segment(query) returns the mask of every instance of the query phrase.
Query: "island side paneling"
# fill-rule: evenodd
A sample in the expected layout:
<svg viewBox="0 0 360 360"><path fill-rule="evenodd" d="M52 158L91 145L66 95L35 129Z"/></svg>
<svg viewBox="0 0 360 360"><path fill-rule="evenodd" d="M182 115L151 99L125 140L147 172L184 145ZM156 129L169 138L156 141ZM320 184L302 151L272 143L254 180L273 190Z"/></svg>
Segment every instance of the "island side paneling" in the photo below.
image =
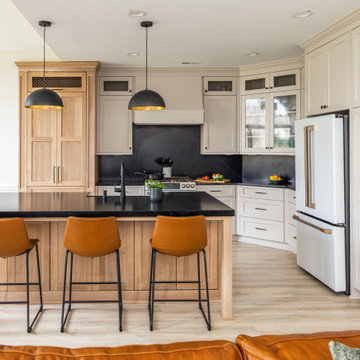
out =
<svg viewBox="0 0 360 360"><path fill-rule="evenodd" d="M123 297L125 302L146 302L148 297L151 247L150 242L155 222L154 218L118 218L121 243L120 254ZM30 238L39 238L39 248L41 264L42 282L45 303L61 303L64 277L64 262L65 258L64 237L66 225L66 219L62 218L25 219ZM220 271L222 231L222 220L209 217L207 223L208 245L206 249L208 265L210 295L213 300L220 300ZM86 258L74 255L74 262L73 281L116 281L116 271L115 254L99 258ZM175 257L158 254L156 268L156 280L162 281L171 280L197 280L196 255L185 257ZM90 300L115 299L117 295L116 285L73 285L73 300L86 299ZM0 282L25 282L25 255L7 259L0 259ZM157 284L156 298L197 298L196 284ZM1 286L0 291L0 300L19 300L25 298L25 288ZM30 281L37 281L35 252L31 252L30 261ZM31 289L31 299L36 302L38 296L37 289L34 285ZM205 289L205 282L202 255L201 266L202 288Z"/></svg>

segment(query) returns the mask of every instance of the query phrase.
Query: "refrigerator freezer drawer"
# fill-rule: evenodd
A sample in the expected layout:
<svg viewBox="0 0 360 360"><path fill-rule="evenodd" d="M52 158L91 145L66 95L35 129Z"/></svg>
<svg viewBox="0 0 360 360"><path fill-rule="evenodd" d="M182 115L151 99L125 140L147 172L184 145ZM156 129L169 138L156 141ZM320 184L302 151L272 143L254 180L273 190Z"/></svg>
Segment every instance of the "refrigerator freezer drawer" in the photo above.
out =
<svg viewBox="0 0 360 360"><path fill-rule="evenodd" d="M303 214L297 213L298 219L296 223L297 241L297 264L336 292L342 292L346 290L345 271L345 228L333 226Z"/></svg>

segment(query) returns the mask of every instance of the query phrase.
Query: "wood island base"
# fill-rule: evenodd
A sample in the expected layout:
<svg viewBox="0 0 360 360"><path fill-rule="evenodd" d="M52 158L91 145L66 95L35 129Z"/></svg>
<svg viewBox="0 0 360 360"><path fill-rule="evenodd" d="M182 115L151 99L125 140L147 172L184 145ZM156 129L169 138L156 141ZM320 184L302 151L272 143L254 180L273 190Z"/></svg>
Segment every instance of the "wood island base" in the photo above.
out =
<svg viewBox="0 0 360 360"><path fill-rule="evenodd" d="M117 218L121 241L120 255L123 297L124 303L142 303L147 302L149 285L151 249L150 242L156 218L140 218ZM39 250L40 254L43 296L45 303L61 303L64 274L65 249L63 244L67 218L24 218L30 238L39 238ZM208 244L206 248L207 255L210 297L212 301L221 301L221 310L223 318L232 319L232 238L231 217L225 217L207 217L207 226ZM116 281L116 270L115 253L107 256L98 258L87 258L74 255L73 281ZM193 280L197 279L196 255L181 257L166 256L159 254L157 258L156 277L157 281ZM73 285L73 300L111 300L117 297L116 285ZM25 255L11 258L0 259L0 282L25 282ZM160 299L189 299L198 297L197 284L156 284L156 297ZM0 286L0 301L16 301L25 299L25 287L13 286ZM34 250L30 254L30 281L37 281ZM38 301L38 291L35 285L31 291L31 301ZM202 288L205 289L203 265L201 263Z"/></svg>

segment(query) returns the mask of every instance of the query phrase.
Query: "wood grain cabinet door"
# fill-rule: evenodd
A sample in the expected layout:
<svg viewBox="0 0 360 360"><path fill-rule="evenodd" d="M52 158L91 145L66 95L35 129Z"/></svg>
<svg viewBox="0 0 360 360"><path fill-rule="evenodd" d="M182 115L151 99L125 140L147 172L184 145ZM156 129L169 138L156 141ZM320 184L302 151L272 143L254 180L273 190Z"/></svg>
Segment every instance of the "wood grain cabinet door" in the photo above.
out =
<svg viewBox="0 0 360 360"><path fill-rule="evenodd" d="M57 115L56 144L57 151L56 178L58 186L85 186L86 180L86 93L62 93L61 96L64 104L64 108L58 111Z"/></svg>
<svg viewBox="0 0 360 360"><path fill-rule="evenodd" d="M44 186L51 187L56 186L55 172L56 158L56 143L55 139L56 135L56 126L57 110L51 110L29 109L27 119L28 119L27 126L28 139L27 148L27 161L26 172L27 180L26 182L28 186Z"/></svg>

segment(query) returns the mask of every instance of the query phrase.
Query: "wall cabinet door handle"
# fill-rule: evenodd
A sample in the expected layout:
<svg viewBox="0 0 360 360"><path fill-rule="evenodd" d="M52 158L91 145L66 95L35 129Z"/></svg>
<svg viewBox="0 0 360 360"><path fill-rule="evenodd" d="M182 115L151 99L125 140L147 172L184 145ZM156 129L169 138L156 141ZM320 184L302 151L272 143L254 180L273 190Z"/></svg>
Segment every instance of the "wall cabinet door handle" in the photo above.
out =
<svg viewBox="0 0 360 360"><path fill-rule="evenodd" d="M255 229L258 230L263 231L267 231L267 229L263 228L256 227Z"/></svg>
<svg viewBox="0 0 360 360"><path fill-rule="evenodd" d="M324 109L328 108L328 105L324 105Z"/></svg>
<svg viewBox="0 0 360 360"><path fill-rule="evenodd" d="M53 183L56 183L56 166L53 166Z"/></svg>
<svg viewBox="0 0 360 360"><path fill-rule="evenodd" d="M262 211L266 211L269 209L263 208L259 208L257 207L254 209Z"/></svg>

